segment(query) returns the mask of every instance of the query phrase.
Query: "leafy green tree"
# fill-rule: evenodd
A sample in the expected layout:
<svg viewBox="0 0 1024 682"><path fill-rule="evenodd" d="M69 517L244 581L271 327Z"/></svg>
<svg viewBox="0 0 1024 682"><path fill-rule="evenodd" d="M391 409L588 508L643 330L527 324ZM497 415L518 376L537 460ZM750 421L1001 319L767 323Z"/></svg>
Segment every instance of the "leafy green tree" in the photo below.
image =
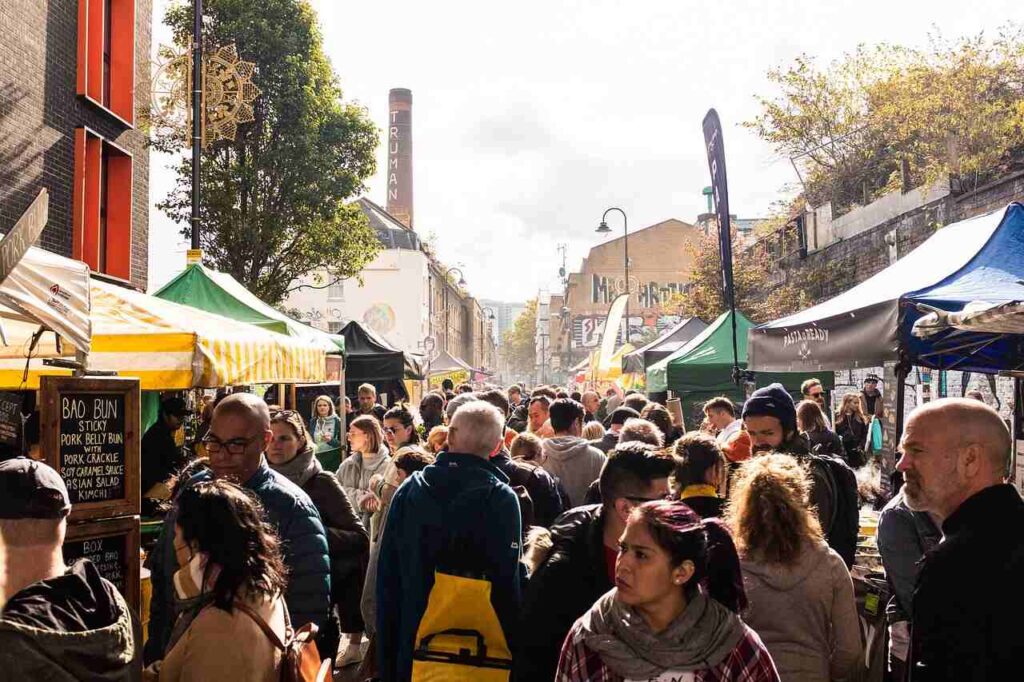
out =
<svg viewBox="0 0 1024 682"><path fill-rule="evenodd" d="M816 206L832 201L837 212L897 189L905 190L949 177L966 189L1024 162L1024 46L1021 28L1010 24L993 40L980 35L948 41L935 37L926 48L914 49L886 44L861 48L822 68L805 55L786 68L769 70L768 78L778 89L773 97L759 97L761 113L746 124L798 166L808 202Z"/></svg>
<svg viewBox="0 0 1024 682"><path fill-rule="evenodd" d="M202 161L201 244L209 263L231 274L267 303L276 304L298 286L298 278L312 273L316 286L357 275L382 247L357 205L349 202L365 190L364 181L374 173L378 132L364 108L343 101L339 83L325 55L315 13L307 0L207 0L204 7L207 20L204 36L209 47L235 43L242 59L256 63L253 81L262 92L254 104L255 122L240 126L235 141L218 141L205 151ZM176 186L159 207L189 232L191 161L187 158L178 165ZM170 7L165 17L178 45L186 45L192 23L190 2ZM169 140L156 140L156 147L169 144Z"/></svg>
<svg viewBox="0 0 1024 682"><path fill-rule="evenodd" d="M513 374L529 374L533 372L536 366L536 334L537 300L531 298L514 322L512 328L506 330L502 338L501 353Z"/></svg>

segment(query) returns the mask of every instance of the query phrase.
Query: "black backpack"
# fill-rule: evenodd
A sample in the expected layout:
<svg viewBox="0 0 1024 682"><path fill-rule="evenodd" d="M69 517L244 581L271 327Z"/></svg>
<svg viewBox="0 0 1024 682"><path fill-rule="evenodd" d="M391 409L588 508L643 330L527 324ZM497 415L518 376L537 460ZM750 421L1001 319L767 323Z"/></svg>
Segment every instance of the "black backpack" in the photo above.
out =
<svg viewBox="0 0 1024 682"><path fill-rule="evenodd" d="M859 528L859 504L858 485L856 475L850 467L838 457L816 451L810 457L811 464L824 474L829 486L833 503L833 512L827 528L823 528L828 544L842 557L848 568L852 567L855 558Z"/></svg>

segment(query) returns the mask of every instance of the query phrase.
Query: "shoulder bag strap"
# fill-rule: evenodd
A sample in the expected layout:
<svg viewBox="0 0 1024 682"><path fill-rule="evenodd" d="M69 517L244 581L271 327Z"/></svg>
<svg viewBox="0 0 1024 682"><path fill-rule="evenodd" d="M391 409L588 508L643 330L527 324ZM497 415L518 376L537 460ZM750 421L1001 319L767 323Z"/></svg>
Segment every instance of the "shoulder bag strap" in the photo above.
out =
<svg viewBox="0 0 1024 682"><path fill-rule="evenodd" d="M233 607L238 609L244 613L260 627L277 649L285 651L288 647L260 615L248 606L240 602L233 602ZM291 640L291 636L288 632L288 639Z"/></svg>

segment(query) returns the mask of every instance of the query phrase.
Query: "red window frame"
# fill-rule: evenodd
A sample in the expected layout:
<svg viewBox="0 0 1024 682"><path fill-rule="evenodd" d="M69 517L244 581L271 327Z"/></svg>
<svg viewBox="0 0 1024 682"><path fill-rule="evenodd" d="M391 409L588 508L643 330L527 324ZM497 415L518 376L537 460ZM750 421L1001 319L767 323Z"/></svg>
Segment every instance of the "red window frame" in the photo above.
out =
<svg viewBox="0 0 1024 682"><path fill-rule="evenodd" d="M135 0L79 0L78 31L77 93L131 127L134 123L135 45L135 23L136 11Z"/></svg>
<svg viewBox="0 0 1024 682"><path fill-rule="evenodd" d="M130 153L105 139L88 128L80 127L75 130L75 145L73 203L73 258L83 261L96 271L127 280L131 277L132 213L133 189L133 159Z"/></svg>

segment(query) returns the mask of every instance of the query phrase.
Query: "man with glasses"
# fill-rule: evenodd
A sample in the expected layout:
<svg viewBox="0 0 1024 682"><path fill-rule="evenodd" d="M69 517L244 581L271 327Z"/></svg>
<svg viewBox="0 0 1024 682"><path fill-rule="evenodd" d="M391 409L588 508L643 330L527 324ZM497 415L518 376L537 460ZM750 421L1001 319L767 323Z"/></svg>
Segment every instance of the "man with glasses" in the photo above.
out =
<svg viewBox="0 0 1024 682"><path fill-rule="evenodd" d="M576 619L588 611L595 601L614 586L614 573L620 538L625 528L626 520L634 507L647 501L665 498L669 494L668 477L673 469L673 459L646 443L631 442L618 445L610 454L600 473L599 483L603 504L576 507L562 515L551 526L551 547L546 556L540 556L525 593L520 626L520 651L515 662L523 680L549 680L554 678L561 645Z"/></svg>
<svg viewBox="0 0 1024 682"><path fill-rule="evenodd" d="M211 478L231 480L251 492L261 503L269 523L275 528L282 543L285 563L289 573L288 589L284 595L294 629L311 622L320 627L327 618L330 601L330 566L326 535L318 513L308 495L286 478L269 468L264 452L272 437L269 409L263 400L251 394L230 395L220 402L214 412L209 431L202 441L209 456L209 471L203 471L181 485L191 485ZM160 537L150 557L153 591L146 655L147 665L163 657L173 623L178 613L194 605L177 603L172 578L178 567L173 545L174 530L177 513L175 507L166 516Z"/></svg>

